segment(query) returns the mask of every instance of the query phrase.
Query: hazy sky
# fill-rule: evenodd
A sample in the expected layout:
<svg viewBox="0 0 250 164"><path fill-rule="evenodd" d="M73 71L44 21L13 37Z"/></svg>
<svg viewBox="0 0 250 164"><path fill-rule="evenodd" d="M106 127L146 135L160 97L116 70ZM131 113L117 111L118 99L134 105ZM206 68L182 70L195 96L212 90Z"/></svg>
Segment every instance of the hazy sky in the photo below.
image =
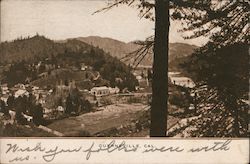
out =
<svg viewBox="0 0 250 164"><path fill-rule="evenodd" d="M140 19L138 16L138 11L134 8L123 5L116 7L111 10L93 15L92 14L93 12L106 6L105 0L1 0L1 41L12 40L21 36L32 36L38 33L52 39L58 40L75 37L96 36L108 37L127 42L135 40L143 40L154 33L154 22L144 19ZM180 23L176 22L171 22L170 37L170 42L183 42L191 44L200 45L205 42L205 38L200 38L192 40L186 40L182 39L181 34L176 31L180 28Z"/></svg>

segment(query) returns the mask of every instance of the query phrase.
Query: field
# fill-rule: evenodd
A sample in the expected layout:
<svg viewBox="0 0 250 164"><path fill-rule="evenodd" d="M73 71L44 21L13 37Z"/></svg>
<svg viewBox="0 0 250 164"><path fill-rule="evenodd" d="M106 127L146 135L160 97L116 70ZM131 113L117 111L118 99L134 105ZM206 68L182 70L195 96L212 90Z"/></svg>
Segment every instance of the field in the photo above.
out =
<svg viewBox="0 0 250 164"><path fill-rule="evenodd" d="M50 128L58 131L62 133L67 136L77 136L80 132L84 130L89 132L91 136L92 135L98 132L103 131L110 128L123 126L129 124L134 120L135 120L140 117L142 111L144 111L148 109L146 105L138 103L134 104L119 104L107 105L109 106L99 108L99 111L87 113L79 116L74 117L70 117L62 120L57 121L47 126Z"/></svg>

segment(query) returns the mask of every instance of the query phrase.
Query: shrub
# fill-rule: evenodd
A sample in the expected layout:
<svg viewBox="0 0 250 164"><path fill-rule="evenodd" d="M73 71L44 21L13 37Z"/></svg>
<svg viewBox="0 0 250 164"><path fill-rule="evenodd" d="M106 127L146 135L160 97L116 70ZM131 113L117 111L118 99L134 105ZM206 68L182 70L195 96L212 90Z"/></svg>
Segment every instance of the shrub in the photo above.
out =
<svg viewBox="0 0 250 164"><path fill-rule="evenodd" d="M105 106L110 105L112 104L112 100L108 98L104 97L103 99L102 97L100 103Z"/></svg>
<svg viewBox="0 0 250 164"><path fill-rule="evenodd" d="M126 101L131 104L132 103L140 103L141 102L141 98L139 97L128 97L130 98Z"/></svg>

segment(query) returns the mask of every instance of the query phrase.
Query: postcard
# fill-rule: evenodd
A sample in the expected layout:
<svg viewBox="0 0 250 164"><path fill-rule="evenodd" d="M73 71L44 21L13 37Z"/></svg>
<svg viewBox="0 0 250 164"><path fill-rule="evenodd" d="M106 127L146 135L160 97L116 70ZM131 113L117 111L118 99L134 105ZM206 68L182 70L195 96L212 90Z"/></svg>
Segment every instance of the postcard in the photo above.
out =
<svg viewBox="0 0 250 164"><path fill-rule="evenodd" d="M27 164L54 163L161 163L222 163L249 163L249 103L249 37L250 29L249 18L250 14L248 1L212 0L203 1L169 0L0 0L0 135L0 163L23 163Z"/></svg>

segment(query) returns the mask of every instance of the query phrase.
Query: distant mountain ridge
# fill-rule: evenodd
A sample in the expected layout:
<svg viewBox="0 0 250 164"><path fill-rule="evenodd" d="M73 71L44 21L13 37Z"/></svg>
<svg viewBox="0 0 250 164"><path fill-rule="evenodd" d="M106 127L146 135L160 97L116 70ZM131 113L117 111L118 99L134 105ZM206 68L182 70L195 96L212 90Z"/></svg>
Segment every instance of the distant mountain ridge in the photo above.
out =
<svg viewBox="0 0 250 164"><path fill-rule="evenodd" d="M105 38L97 36L91 36L87 37L83 37L75 38L78 40L89 44L93 46L98 47L104 50L105 52L110 53L111 56L116 57L119 59L120 59L130 52L134 51L140 47L140 46L133 43L127 43L117 40L109 38Z"/></svg>
<svg viewBox="0 0 250 164"><path fill-rule="evenodd" d="M90 36L88 37L81 37L75 38L78 40L102 49L106 52L110 53L111 56L116 57L119 59L123 57L127 54L132 52L140 48L140 45L136 44L134 43L136 42L131 42L127 43L110 38L105 38L97 36ZM178 58L182 58L191 55L198 47L194 45L190 45L185 43L170 43L169 50L169 62L173 62L172 61L177 59ZM152 49L151 48L151 53L149 53L141 63L141 65L152 65L153 61Z"/></svg>
<svg viewBox="0 0 250 164"><path fill-rule="evenodd" d="M127 43L117 40L110 38L105 38L97 36L81 37L64 40L57 41L53 41L46 38L38 35L30 38L22 39L18 39L12 42L2 42L0 45L0 56L1 60L0 63L8 63L20 61L25 60L36 60L40 58L44 58L52 56L56 56L57 54L64 53L65 48L75 49L84 45L85 48L88 49L92 46L100 48L114 57L120 59L126 55L140 48L140 45L136 44L135 42L131 42ZM198 47L194 45L191 45L183 43L170 43L169 50L169 62L171 68L171 63L176 63L176 60L185 58L192 54ZM141 65L152 66L153 60L152 48L151 51L144 59L140 64ZM127 64L133 64L133 59L125 63Z"/></svg>

